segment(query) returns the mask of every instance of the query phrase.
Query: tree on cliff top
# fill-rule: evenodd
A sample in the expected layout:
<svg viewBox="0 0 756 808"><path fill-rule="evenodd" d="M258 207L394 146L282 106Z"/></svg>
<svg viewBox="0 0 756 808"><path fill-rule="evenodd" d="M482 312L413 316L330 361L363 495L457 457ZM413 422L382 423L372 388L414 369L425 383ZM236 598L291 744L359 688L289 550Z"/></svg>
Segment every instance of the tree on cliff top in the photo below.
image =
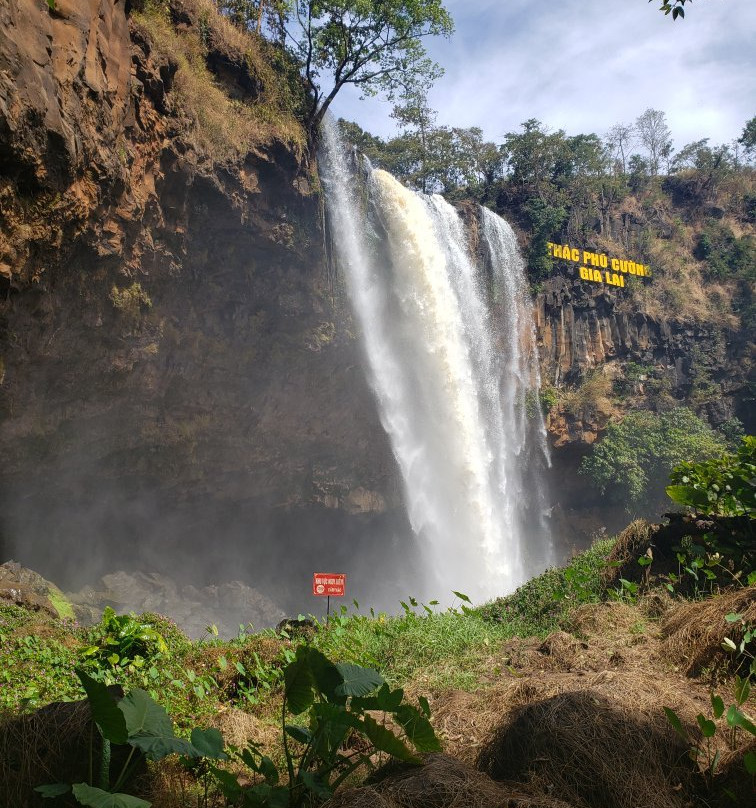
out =
<svg viewBox="0 0 756 808"><path fill-rule="evenodd" d="M282 6L278 19L286 40L300 59L311 98L305 122L311 138L315 137L323 117L339 91L346 84L356 84L365 95L374 95L381 92L393 97L440 75L440 68L426 56L420 39L433 35L449 36L453 31L453 21L439 0L292 0Z"/></svg>

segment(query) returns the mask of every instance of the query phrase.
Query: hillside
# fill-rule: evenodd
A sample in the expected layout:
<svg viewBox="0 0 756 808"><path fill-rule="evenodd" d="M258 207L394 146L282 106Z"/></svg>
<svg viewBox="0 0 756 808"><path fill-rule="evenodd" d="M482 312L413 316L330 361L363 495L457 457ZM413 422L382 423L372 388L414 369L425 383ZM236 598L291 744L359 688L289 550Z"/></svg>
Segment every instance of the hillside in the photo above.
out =
<svg viewBox="0 0 756 808"><path fill-rule="evenodd" d="M461 600L444 612L409 598L400 617L342 608L326 623L303 619L257 635L244 629L231 641L219 641L210 626L205 639L191 643L167 617L151 614L117 617L107 610L98 624L86 629L53 615L67 607L44 580L30 572L0 566L0 594L14 574L37 596L25 606L0 605L0 804L21 808L37 804L31 786L86 779L88 715L74 669L83 677L98 723L104 721L94 694L99 686L116 684L143 700L157 699L176 721L176 730L163 728L150 763L122 782L123 800L132 794L157 808L230 805L419 808L499 807L606 808L746 805L753 795L756 740L750 717L756 704L748 683L753 674L753 627L756 587L724 584L735 570L742 579L754 562L751 548L746 567L738 570L734 557L699 556L715 574L712 582L671 575L666 554L677 539L680 524L660 528L637 520L615 540L604 540L560 570L550 570L507 597L473 610ZM339 739L338 747L317 746L305 792L286 790L285 759L307 755L308 731ZM326 671L363 688L350 700L343 727L337 718L347 703L329 695ZM289 752L281 739L281 710L287 722L284 697L290 714L309 709L309 729L289 728ZM329 799L338 769L316 768L336 761L360 763L359 770ZM422 753L413 765L390 762L362 783L362 777L386 763L388 753L411 762L410 747ZM308 658L316 662L309 685L302 684ZM388 684L373 700L362 698L384 680ZM123 750L113 742L113 772ZM315 707L301 691L315 687ZM700 517L685 518L695 532ZM165 752L182 752L183 762ZM389 730L403 741L390 741Z"/></svg>

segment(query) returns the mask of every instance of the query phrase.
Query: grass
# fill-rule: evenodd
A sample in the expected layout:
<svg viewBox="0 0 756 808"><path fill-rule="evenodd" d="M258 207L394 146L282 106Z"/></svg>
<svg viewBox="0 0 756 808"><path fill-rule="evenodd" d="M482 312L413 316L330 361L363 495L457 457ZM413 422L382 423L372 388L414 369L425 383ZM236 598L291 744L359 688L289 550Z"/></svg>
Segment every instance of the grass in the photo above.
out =
<svg viewBox="0 0 756 808"><path fill-rule="evenodd" d="M134 630L141 625L161 635L164 645L146 641L125 654L105 622L87 629L13 606L0 607L0 707L16 711L36 708L50 701L83 698L73 670L78 665L108 684L120 683L126 690L140 686L162 703L182 728L211 720L221 705L264 715L279 696L283 670L297 641L266 632L245 634L228 641L215 638L192 643L170 619L149 612L135 619ZM423 687L474 690L492 653L511 636L545 635L555 628L571 606L600 599L599 572L612 543L606 539L575 558L564 569L550 569L510 595L476 609L464 605L439 612L411 601L400 616L350 614L346 608L331 618L329 625L317 625L311 642L332 659L377 668L394 687L422 681Z"/></svg>
<svg viewBox="0 0 756 808"><path fill-rule="evenodd" d="M490 653L490 649L513 634L509 626L487 622L477 611L472 609L417 613L408 607L405 613L397 618L380 614L375 618L343 612L332 619L328 628L317 633L314 640L317 647L333 659L379 669L393 686L403 686L419 677L423 679L424 685L436 688L448 687L470 689L475 688L480 665Z"/></svg>
<svg viewBox="0 0 756 808"><path fill-rule="evenodd" d="M47 596L53 606L58 614L58 617L62 620L66 620L75 621L75 613L72 605L58 587L52 585L49 590Z"/></svg>
<svg viewBox="0 0 756 808"><path fill-rule="evenodd" d="M604 594L600 576L601 571L606 565L606 559L615 543L614 537L597 540L588 550L575 556L565 567L549 569L539 576L528 581L511 595L497 599L480 608L479 612L485 621L505 625L511 633L520 636L545 636L558 627L571 608L581 604L599 601Z"/></svg>

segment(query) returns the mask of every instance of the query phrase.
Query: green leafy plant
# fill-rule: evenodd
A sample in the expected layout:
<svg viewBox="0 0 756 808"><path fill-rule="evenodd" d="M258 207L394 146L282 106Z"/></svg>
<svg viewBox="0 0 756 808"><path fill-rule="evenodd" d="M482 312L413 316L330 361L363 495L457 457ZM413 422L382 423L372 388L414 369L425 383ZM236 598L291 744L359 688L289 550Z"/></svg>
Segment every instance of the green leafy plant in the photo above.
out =
<svg viewBox="0 0 756 808"><path fill-rule="evenodd" d="M77 669L77 674L86 693L92 715L93 725L89 746L89 781L71 784L58 783L39 786L35 789L46 798L58 797L71 792L79 804L93 808L149 808L151 803L121 791L129 782L143 759L157 761L171 754L178 754L189 758L212 757L219 760L226 759L221 734L214 729L192 731L191 742L175 736L172 721L163 707L155 702L146 691L136 688L118 702L111 694L107 686L91 677L83 669ZM118 772L111 771L112 746L130 747ZM101 742L95 744L94 727L98 730Z"/></svg>
<svg viewBox="0 0 756 808"><path fill-rule="evenodd" d="M643 504L654 505L657 496L663 499L664 486L672 469L683 461L692 458L696 461L721 454L726 448L724 439L688 408L679 407L670 411L657 414L649 411L638 411L627 414L621 422L611 424L602 440L594 444L580 465L580 473L587 475L600 492L624 503L629 511Z"/></svg>
<svg viewBox="0 0 756 808"><path fill-rule="evenodd" d="M753 643L756 638L756 625L746 621L741 614L732 613L725 616L726 622L730 624L741 624L742 634L740 641L736 643L732 638L725 637L722 645L723 649L733 654L741 664L739 667L748 667L747 677L751 680L756 679L756 656Z"/></svg>
<svg viewBox="0 0 756 808"><path fill-rule="evenodd" d="M666 489L667 495L675 502L694 509L699 513L732 516L752 516L756 510L756 436L744 436L736 453L726 453L714 459L698 462L682 462L673 469L670 475L671 484Z"/></svg>
<svg viewBox="0 0 756 808"><path fill-rule="evenodd" d="M229 749L231 758L251 770L260 782L244 787L235 777L219 767L211 767L221 789L232 805L248 808L298 808L326 798L353 772L362 766L373 768L372 754L384 753L408 763L419 763L417 752L438 751L440 746L429 721L429 707L426 699L420 698L418 708L404 702L403 690L391 690L377 671L348 663L333 663L321 652L310 646L302 645L297 648L295 658L284 668L284 695L282 707L282 743L285 761L285 772L280 772L273 760L264 754L258 744L250 743L243 749ZM399 730L395 731L372 715L376 710L389 717ZM354 749L346 743L353 733L361 737L361 743ZM290 716L306 716L306 723L289 723Z"/></svg>
<svg viewBox="0 0 756 808"><path fill-rule="evenodd" d="M168 646L162 634L149 622L141 620L132 614L118 616L111 607L106 607L100 623L88 630L86 637L89 644L80 652L84 667L91 671L126 669L130 667L141 668L158 654L168 654Z"/></svg>
<svg viewBox="0 0 756 808"><path fill-rule="evenodd" d="M723 699L715 693L710 693L711 707L711 718L700 712L696 717L699 732L695 734L691 733L674 710L668 707L663 707L666 717L675 731L690 748L689 752L692 759L700 765L709 787L716 775L721 757L721 750L717 748L716 737L720 734L727 734L730 747L734 747L738 731L742 731L756 737L756 726L742 708L750 696L751 684L749 677L741 678L736 676L733 694L735 702L726 708ZM744 754L743 764L750 775L756 774L756 751L750 750Z"/></svg>

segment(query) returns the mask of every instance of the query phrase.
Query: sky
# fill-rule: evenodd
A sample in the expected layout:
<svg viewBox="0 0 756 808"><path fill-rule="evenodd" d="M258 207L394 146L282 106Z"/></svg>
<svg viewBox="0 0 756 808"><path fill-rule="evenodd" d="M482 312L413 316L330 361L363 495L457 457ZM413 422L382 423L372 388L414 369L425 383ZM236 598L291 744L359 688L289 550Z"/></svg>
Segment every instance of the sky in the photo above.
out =
<svg viewBox="0 0 756 808"><path fill-rule="evenodd" d="M675 21L658 11L659 0L453 0L443 3L455 21L456 31L450 39L432 38L424 40L428 52L446 71L428 96L439 125L482 128L485 138L500 143L506 133L519 130L521 122L535 117L552 130L563 129L570 135L594 132L602 136L615 123L631 123L649 107L665 112L675 149L708 136L712 145L729 142L741 135L746 121L756 114L756 0L695 0L686 4L686 17ZM385 137L396 134L390 103L372 97L362 101L353 87L344 87L331 108L336 115L355 121L370 132Z"/></svg>

